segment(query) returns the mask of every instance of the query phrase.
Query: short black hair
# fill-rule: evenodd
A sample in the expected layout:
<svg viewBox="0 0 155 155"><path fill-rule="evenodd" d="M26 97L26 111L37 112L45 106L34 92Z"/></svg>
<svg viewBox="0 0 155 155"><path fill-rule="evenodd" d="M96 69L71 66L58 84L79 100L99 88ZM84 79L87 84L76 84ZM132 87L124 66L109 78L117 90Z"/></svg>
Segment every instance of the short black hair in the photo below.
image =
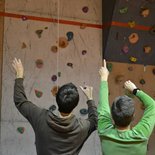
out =
<svg viewBox="0 0 155 155"><path fill-rule="evenodd" d="M71 113L74 108L78 105L79 99L79 94L76 86L72 83L68 83L60 87L56 95L56 100L58 107L59 111L65 113Z"/></svg>
<svg viewBox="0 0 155 155"><path fill-rule="evenodd" d="M120 96L115 99L112 105L111 110L113 119L116 126L121 127L126 127L130 124L133 119L134 114L135 110L134 105L134 101L129 97L125 95L126 96Z"/></svg>

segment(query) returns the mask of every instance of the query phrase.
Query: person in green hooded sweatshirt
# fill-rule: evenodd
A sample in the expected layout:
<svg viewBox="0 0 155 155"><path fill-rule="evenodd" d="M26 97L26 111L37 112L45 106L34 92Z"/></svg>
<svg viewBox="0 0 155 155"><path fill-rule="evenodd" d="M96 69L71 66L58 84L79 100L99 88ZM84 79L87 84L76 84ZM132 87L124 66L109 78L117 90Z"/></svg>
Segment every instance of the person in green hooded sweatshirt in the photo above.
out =
<svg viewBox="0 0 155 155"><path fill-rule="evenodd" d="M116 98L113 102L112 105L111 109L110 109L108 97L108 80L109 72L106 66L106 62L104 59L104 65L99 71L99 72L101 79L99 98L98 113L98 131L100 138L102 151L103 155L146 155L147 151L147 146L149 138L153 130L155 123L155 101L148 95L144 92L138 88L137 89L136 85L129 80L124 83L124 88L132 93L141 101L145 108L144 113L138 124L131 128L131 126L130 125L134 117L135 113L134 101L126 95L117 97Z"/></svg>

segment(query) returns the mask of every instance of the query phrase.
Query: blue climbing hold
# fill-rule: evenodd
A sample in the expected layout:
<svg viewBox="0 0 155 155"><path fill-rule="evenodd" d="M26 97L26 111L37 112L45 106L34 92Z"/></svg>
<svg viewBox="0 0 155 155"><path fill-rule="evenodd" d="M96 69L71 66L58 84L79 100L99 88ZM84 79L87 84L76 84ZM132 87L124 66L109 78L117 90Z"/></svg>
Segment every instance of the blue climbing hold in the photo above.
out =
<svg viewBox="0 0 155 155"><path fill-rule="evenodd" d="M88 110L84 108L82 109L80 109L80 114L84 115L88 114Z"/></svg>

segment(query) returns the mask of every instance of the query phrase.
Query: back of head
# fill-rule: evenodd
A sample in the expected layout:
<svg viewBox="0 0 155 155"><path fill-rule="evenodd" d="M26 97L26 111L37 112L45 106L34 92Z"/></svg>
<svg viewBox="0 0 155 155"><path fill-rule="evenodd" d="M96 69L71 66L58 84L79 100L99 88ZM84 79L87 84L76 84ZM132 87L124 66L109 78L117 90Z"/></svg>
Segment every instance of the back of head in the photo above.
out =
<svg viewBox="0 0 155 155"><path fill-rule="evenodd" d="M133 100L127 96L120 96L116 98L113 103L112 106L111 110L113 119L115 123L115 125L117 125L119 127L127 127L129 124L130 126L130 124L133 119L134 111L135 111L134 104Z"/></svg>
<svg viewBox="0 0 155 155"><path fill-rule="evenodd" d="M74 84L70 83L69 83L67 84L66 84L59 88L58 92L56 96L56 101L58 105L59 111L65 113L71 113L72 111L77 105L79 101L79 94L77 88Z"/></svg>

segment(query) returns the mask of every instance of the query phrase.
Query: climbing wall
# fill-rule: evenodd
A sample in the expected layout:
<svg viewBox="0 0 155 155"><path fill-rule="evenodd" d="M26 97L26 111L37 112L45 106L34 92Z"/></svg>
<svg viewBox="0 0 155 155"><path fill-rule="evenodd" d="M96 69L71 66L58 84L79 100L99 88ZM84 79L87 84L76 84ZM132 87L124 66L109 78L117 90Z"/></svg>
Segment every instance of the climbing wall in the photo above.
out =
<svg viewBox="0 0 155 155"><path fill-rule="evenodd" d="M57 110L55 99L55 94L58 87L65 83L72 82L77 86L86 84L94 86L94 98L98 103L98 95L99 81L98 70L101 65L102 54L101 50L102 44L102 31L101 27L102 17L102 9L101 0L53 0L31 0L33 1L24 0L20 1L16 0L5 0L5 13L0 12L0 15L5 17L3 53L2 100L2 104L1 111L2 115L1 120L1 138L0 142L1 146L0 155L36 155L35 146L35 139L33 131L26 119L18 112L13 103L13 89L15 76L11 64L14 57L20 58L23 63L25 71L24 85L27 96L33 103L43 108ZM101 155L100 148L99 139L95 131L85 144L80 154L84 155L88 154L93 155ZM78 107L74 112L78 117L87 118L86 103L86 98L79 89L80 97L80 101Z"/></svg>
<svg viewBox="0 0 155 155"><path fill-rule="evenodd" d="M108 68L110 72L109 82L110 96L110 102L111 104L115 97L126 94L133 98L136 102L136 116L133 122L133 127L139 121L143 113L142 107L138 99L137 99L132 95L125 91L123 85L126 80L130 80L134 82L139 88L148 93L151 97L155 99L155 66L154 68L155 62L155 43L154 45L155 39L154 23L155 13L155 0L113 0L111 1L103 0L103 50L104 54L103 56L108 62ZM155 150L154 146L155 134L154 130L149 141L148 150L148 155L154 155Z"/></svg>
<svg viewBox="0 0 155 155"><path fill-rule="evenodd" d="M153 19L155 18L155 1L153 0L128 0L122 1L124 0L113 1L114 6L113 10L109 13L113 16L107 15L109 16L108 20L105 16L103 16L103 20L104 24L106 31L109 27L108 35L106 35L107 32L105 31L106 39L104 43L104 55L107 60L116 62L133 63L145 65L155 65L155 58L154 60L155 54L155 43L154 45L155 37L155 24ZM109 10L108 10L103 13L108 14L109 12ZM110 3L109 1L109 5L110 7Z"/></svg>

